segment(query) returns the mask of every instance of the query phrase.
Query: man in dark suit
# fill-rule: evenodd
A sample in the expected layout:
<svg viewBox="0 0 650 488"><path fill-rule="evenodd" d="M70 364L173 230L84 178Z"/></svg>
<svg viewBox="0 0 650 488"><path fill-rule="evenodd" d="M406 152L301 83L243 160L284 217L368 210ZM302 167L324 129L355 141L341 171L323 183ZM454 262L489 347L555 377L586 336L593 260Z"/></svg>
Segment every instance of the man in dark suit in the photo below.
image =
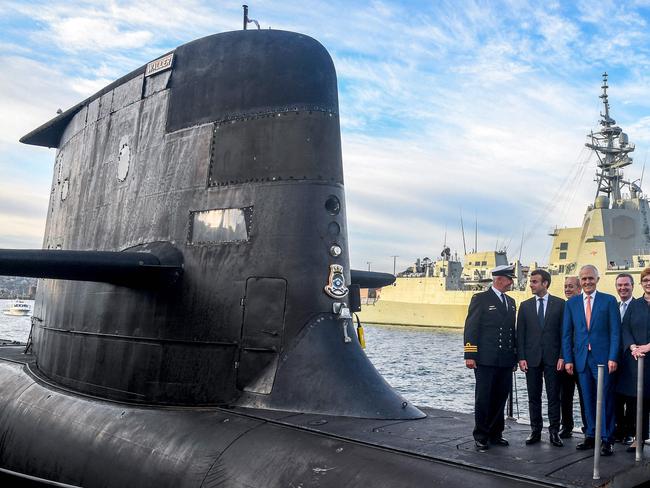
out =
<svg viewBox="0 0 650 488"><path fill-rule="evenodd" d="M514 266L502 265L492 270L493 284L488 290L474 295L470 303L464 329L464 354L466 366L474 371L476 381L475 396L475 427L473 433L477 450L484 451L488 449L489 443L502 446L508 446L508 442L502 435L504 428L504 406L511 389L513 367L517 364L515 328L516 309L515 300L504 293L512 286L514 275Z"/></svg>
<svg viewBox="0 0 650 488"><path fill-rule="evenodd" d="M568 438L572 437L574 428L573 409L573 405L574 393L577 386L582 424L582 428L583 434L586 429L586 421L584 411L584 404L581 391L578 384L578 374L570 375L564 370L560 374L560 390L561 412L561 428L559 434L560 438ZM566 301L574 296L581 294L580 279L576 276L565 276L564 291Z"/></svg>
<svg viewBox="0 0 650 488"><path fill-rule="evenodd" d="M560 381L559 374L564 368L564 361L561 354L562 332L562 321L565 301L560 298L551 295L547 292L551 282L551 275L545 270L537 269L530 272L529 285L534 296L521 303L517 319L517 349L520 368L526 375L531 425L531 433L525 442L529 445L540 442L543 425L542 412L542 386L545 382L548 402L549 436L552 445L562 447L563 443L559 436L560 418Z"/></svg>
<svg viewBox="0 0 650 488"><path fill-rule="evenodd" d="M575 447L579 450L594 449L595 443L597 365L606 364L604 377L602 439L601 453L605 456L613 455L614 428L613 375L617 368L620 344L621 325L619 311L616 299L611 295L595 291L599 278L597 269L591 265L586 265L581 268L579 275L583 293L566 301L563 323L563 344L562 348L566 371L570 374L578 374L585 407L585 414L587 423L584 441Z"/></svg>
<svg viewBox="0 0 650 488"><path fill-rule="evenodd" d="M628 445L632 444L635 433L635 426L636 420L635 415L636 409L635 398L624 395L619 393L615 393L615 441ZM621 319L621 323L623 323L628 308L633 298L634 281L632 275L625 273L621 273L617 275L615 282L616 291L620 300L618 305ZM617 373L617 382L620 381L620 367ZM621 350L621 360L623 352Z"/></svg>

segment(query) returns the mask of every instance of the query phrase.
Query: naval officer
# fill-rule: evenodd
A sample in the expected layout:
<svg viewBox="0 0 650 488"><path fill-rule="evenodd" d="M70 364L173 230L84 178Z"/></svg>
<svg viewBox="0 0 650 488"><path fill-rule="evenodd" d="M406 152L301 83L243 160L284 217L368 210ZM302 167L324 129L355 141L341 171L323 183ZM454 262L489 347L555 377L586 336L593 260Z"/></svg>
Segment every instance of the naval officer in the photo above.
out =
<svg viewBox="0 0 650 488"><path fill-rule="evenodd" d="M475 425L473 433L477 450L484 451L488 449L489 443L501 446L508 446L508 442L502 435L504 428L504 407L511 389L513 367L517 364L515 330L516 307L514 299L504 294L512 286L514 275L514 266L502 265L492 270L493 284L488 290L474 295L470 303L464 329L464 355L466 367L474 370L476 382L475 393Z"/></svg>

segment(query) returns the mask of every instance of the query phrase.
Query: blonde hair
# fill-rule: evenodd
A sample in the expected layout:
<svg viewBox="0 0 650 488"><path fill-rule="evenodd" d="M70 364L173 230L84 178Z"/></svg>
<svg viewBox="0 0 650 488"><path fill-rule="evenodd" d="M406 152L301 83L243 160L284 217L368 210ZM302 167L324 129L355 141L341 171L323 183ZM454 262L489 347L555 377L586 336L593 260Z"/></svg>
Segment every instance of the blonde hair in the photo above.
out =
<svg viewBox="0 0 650 488"><path fill-rule="evenodd" d="M644 277L650 275L650 266L649 268L645 268L640 274L640 280L643 280Z"/></svg>

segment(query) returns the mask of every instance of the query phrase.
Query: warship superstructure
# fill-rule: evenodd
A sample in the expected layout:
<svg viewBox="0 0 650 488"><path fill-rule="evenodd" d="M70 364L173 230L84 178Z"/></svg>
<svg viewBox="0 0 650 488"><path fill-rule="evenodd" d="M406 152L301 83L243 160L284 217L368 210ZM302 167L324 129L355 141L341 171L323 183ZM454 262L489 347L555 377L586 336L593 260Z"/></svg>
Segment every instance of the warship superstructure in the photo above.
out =
<svg viewBox="0 0 650 488"><path fill-rule="evenodd" d="M630 155L636 147L611 116L608 91L608 74L604 73L600 96L603 106L600 116L598 131L588 133L586 145L597 156L596 191L593 202L588 205L580 227L555 228L549 233L553 240L548 262L544 267L552 274L550 293L563 297L564 277L577 275L580 267L586 264L594 264L600 272L599 290L615 294L615 278L620 273L628 273L634 276L638 291L638 275L645 267L650 266L650 208L639 181L631 181L624 177L623 169L634 162ZM505 250L466 253L462 262L445 247L438 260L419 259L415 265L398 275L394 285L370 292L361 315L363 322L388 324L451 327L463 327L468 305L472 295L489 282L488 269L509 262ZM518 303L531 295L526 286L527 272L531 266L522 266L519 260L514 260L517 276L510 294Z"/></svg>

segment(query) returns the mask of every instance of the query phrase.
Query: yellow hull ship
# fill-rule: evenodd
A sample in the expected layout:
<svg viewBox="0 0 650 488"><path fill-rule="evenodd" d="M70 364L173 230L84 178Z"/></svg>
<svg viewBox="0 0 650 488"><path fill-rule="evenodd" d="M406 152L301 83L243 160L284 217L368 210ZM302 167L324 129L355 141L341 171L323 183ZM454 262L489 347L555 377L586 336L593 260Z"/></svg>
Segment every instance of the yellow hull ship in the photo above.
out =
<svg viewBox="0 0 650 488"><path fill-rule="evenodd" d="M650 264L650 207L638 184L624 179L622 168L633 163L629 155L635 147L609 114L607 74L603 74L602 98L604 106L599 132L589 134L586 145L599 157L596 178L598 186L594 203L588 206L581 227L555 229L551 233L553 244L546 269L552 274L551 294L562 297L565 276L576 276L582 265L594 264L600 272L599 290L615 295L615 278L620 273L630 273L634 278L636 295L640 295L639 273ZM471 296L489 283L489 270L495 266L509 263L505 251L474 252L465 255L464 264L453 258L446 247L437 261L419 260L406 272L399 274L394 285L370 293L359 317L366 323L462 328ZM516 265L517 278L510 294L518 303L532 296L526 285L526 270L517 260Z"/></svg>

